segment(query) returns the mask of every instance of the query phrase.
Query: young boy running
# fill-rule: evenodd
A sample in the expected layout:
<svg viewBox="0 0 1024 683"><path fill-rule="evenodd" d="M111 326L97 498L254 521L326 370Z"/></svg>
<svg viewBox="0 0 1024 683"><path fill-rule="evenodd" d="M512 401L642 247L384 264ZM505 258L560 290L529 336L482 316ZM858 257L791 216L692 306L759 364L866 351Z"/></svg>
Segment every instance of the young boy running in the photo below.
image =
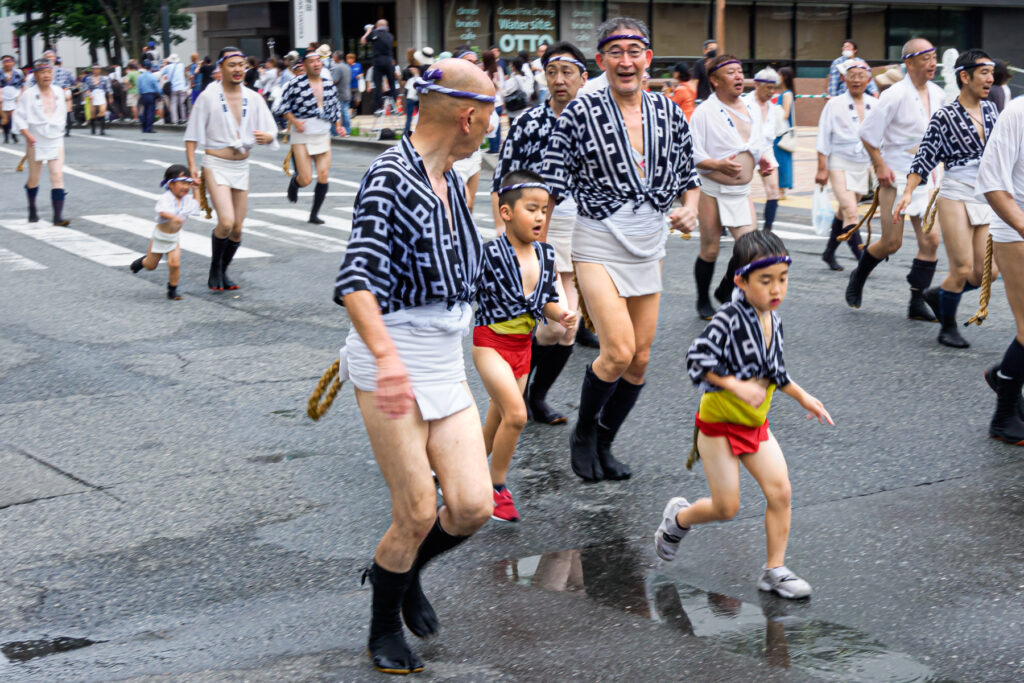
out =
<svg viewBox="0 0 1024 683"><path fill-rule="evenodd" d="M188 217L200 213L198 202L191 196L193 181L186 166L175 164L167 168L161 187L166 190L158 199L155 207L156 223L146 254L130 264L130 268L133 273L138 273L141 269L154 270L163 256L167 255L168 271L167 299L182 300L181 295L177 291L180 275L180 231Z"/></svg>
<svg viewBox="0 0 1024 683"><path fill-rule="evenodd" d="M505 234L484 246L484 270L477 296L476 326L473 335L473 360L491 400L483 428L486 451L491 455L490 471L494 490L494 520L518 522L519 516L505 481L518 438L528 418L523 393L530 370L532 332L538 321L546 317L570 330L576 324L576 313L560 307L555 284L557 276L554 247L539 241L548 204L549 193L540 176L527 170L506 174L497 192L500 215L506 226Z"/></svg>
<svg viewBox="0 0 1024 683"><path fill-rule="evenodd" d="M682 497L672 498L667 505L654 539L658 556L670 562L676 555L680 542L693 525L732 519L739 509L739 464L743 464L761 487L767 501L765 520L767 540L767 559L757 585L760 590L773 591L785 598L805 598L811 595L811 587L783 565L790 524L790 485L785 458L768 424L767 415L775 388L789 395L821 422L834 423L822 403L791 380L784 366L782 326L776 311L786 296L790 258L782 240L770 232L756 231L743 234L735 244L736 271L733 301L721 307L687 352L688 375L703 391L696 419L695 450L686 466L691 467L696 456L701 458L711 495L692 504Z"/></svg>

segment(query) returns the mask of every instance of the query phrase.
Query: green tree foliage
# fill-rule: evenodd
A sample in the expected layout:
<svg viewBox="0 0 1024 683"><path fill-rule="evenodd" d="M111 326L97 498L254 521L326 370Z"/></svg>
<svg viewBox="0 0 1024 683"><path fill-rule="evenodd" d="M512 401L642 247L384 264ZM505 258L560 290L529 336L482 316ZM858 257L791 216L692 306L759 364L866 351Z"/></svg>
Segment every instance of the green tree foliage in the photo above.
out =
<svg viewBox="0 0 1024 683"><path fill-rule="evenodd" d="M15 14L33 13L32 20L17 22L16 27L19 35L41 35L48 45L63 36L79 38L88 43L93 50L101 46L119 53L123 48L131 58L140 59L146 42L161 34L160 0L48 0L42 3L37 0L0 0L0 4ZM177 44L185 40L173 31L189 28L192 23L192 15L181 11L187 4L186 0L168 0L172 44Z"/></svg>

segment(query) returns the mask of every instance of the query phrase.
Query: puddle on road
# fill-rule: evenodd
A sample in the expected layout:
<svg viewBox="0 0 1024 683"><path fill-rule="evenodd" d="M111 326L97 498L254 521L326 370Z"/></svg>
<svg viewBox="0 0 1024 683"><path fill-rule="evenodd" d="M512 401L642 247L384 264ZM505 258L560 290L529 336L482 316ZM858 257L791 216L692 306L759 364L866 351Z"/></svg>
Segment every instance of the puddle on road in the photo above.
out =
<svg viewBox="0 0 1024 683"><path fill-rule="evenodd" d="M247 458L248 461L257 464L272 464L311 457L317 454L298 451L292 451L283 453L255 456Z"/></svg>
<svg viewBox="0 0 1024 683"><path fill-rule="evenodd" d="M57 653L66 652L86 647L103 641L94 641L86 638L58 637L52 639L44 640L16 641L0 645L0 651L10 662L21 662Z"/></svg>
<svg viewBox="0 0 1024 683"><path fill-rule="evenodd" d="M508 582L546 590L574 594L666 625L687 636L701 638L726 651L760 660L779 668L794 669L830 679L855 682L932 683L943 681L928 667L905 654L890 649L867 633L847 626L805 618L790 613L801 610L803 605L761 593L759 606L721 594L701 590L640 566L628 545L624 543L607 546L559 551L499 563Z"/></svg>

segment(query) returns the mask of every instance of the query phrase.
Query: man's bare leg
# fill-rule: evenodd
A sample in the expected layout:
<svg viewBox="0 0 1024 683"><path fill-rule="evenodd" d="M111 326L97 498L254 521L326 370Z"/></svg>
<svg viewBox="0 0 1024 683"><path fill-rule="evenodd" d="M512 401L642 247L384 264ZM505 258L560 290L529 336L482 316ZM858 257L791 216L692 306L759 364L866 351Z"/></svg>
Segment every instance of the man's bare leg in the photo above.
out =
<svg viewBox="0 0 1024 683"><path fill-rule="evenodd" d="M292 203L297 203L299 188L308 186L312 182L313 162L308 152L305 144L293 144L291 147L292 159L295 171L291 178L286 192L288 201Z"/></svg>
<svg viewBox="0 0 1024 683"><path fill-rule="evenodd" d="M937 202L942 235L949 263L949 273L940 286L931 288L925 292L925 298L939 319L941 327L938 337L938 343L955 348L968 348L969 344L959 332L956 316L958 306L963 293L975 289L980 285L984 259L984 251L979 255L975 254L975 231L987 234L987 226L977 229L971 227L965 205L961 202L939 197Z"/></svg>
<svg viewBox="0 0 1024 683"><path fill-rule="evenodd" d="M329 176L331 161L331 153L329 149L328 151L313 157L315 164L317 175L317 182L314 188L314 197L311 211L308 222L316 225L323 224L323 220L319 218L318 214L327 195L329 184Z"/></svg>
<svg viewBox="0 0 1024 683"><path fill-rule="evenodd" d="M698 217L701 240L700 251L695 266L695 277L697 284L698 301L697 305L698 313L704 320L713 317L715 310L708 295L708 290L713 277L714 265L719 253L722 227L717 199L701 193L698 205ZM731 257L726 271L714 293L716 299L723 304L730 300L733 287L733 277L737 266ZM755 229L753 223L743 226L726 226L735 240L742 235ZM755 217L752 200L748 198L751 219Z"/></svg>

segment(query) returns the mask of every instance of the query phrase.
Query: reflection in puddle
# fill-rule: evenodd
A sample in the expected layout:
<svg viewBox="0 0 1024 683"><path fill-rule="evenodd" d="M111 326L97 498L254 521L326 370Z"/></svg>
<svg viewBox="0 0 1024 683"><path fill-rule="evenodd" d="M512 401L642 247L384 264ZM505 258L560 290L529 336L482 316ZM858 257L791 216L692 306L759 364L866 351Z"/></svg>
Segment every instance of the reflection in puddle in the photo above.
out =
<svg viewBox="0 0 1024 683"><path fill-rule="evenodd" d="M9 642L0 646L0 650L7 659L13 662L19 662L86 647L101 641L93 641L85 638L59 637L53 639Z"/></svg>
<svg viewBox="0 0 1024 683"><path fill-rule="evenodd" d="M801 607L767 594L760 594L760 604L756 605L725 595L707 592L676 581L654 570L641 573L638 562L626 542L606 546L552 552L503 563L505 580L546 590L576 594L669 626L688 636L706 639L717 647L733 653L764 660L772 666L797 669L819 676L843 681L906 682L936 683L940 680L931 669L905 654L891 650L868 634L851 627L788 615L787 610Z"/></svg>

